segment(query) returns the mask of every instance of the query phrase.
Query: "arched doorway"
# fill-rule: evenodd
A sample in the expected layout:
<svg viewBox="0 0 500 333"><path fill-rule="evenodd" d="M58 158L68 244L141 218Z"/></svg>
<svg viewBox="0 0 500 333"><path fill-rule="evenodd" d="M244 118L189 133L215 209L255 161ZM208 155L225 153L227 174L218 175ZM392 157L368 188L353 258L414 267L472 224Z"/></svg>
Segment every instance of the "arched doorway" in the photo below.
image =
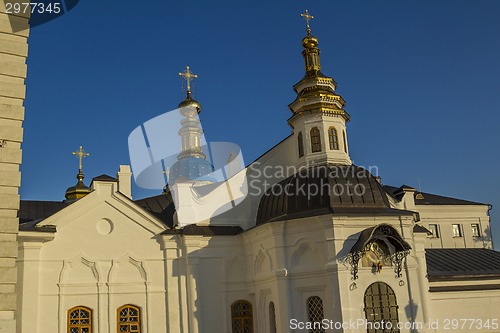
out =
<svg viewBox="0 0 500 333"><path fill-rule="evenodd" d="M398 320L398 308L396 296L392 288L384 282L375 282L369 286L365 292L364 299L364 309L367 322L367 333L400 333L399 329L397 328Z"/></svg>

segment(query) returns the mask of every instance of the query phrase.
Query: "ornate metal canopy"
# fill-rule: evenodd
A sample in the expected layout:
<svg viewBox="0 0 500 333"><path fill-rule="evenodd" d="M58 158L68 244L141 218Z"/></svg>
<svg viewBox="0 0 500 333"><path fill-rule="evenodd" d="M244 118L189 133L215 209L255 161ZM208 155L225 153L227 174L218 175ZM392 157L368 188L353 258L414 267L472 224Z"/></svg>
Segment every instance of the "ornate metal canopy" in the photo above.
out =
<svg viewBox="0 0 500 333"><path fill-rule="evenodd" d="M401 277L402 265L403 260L409 253L411 247L401 236L395 228L387 224L380 224L380 225L368 228L362 231L357 241L351 249L344 261L351 266L352 281L358 279L358 265L360 260L373 242L380 240L390 245L389 250L390 261L394 267L394 271L397 279Z"/></svg>

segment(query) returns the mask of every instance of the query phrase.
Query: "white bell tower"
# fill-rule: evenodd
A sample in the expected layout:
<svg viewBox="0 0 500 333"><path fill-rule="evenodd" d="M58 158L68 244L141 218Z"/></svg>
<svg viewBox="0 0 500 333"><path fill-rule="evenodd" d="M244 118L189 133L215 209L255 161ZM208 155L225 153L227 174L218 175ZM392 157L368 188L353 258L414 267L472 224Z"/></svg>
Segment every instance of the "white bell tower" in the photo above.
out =
<svg viewBox="0 0 500 333"><path fill-rule="evenodd" d="M293 130L293 134L296 145L296 152L299 166L304 165L329 163L339 165L352 165L349 155L346 127L346 123L350 120L350 116L344 109L345 101L341 96L335 93L336 83L332 78L325 75L321 72L320 55L317 38L311 35L309 20L313 18L307 11L302 16L306 19L307 29L307 36L301 41L304 48L302 52L305 63L305 77L293 86L298 96L289 106L293 114L288 121Z"/></svg>

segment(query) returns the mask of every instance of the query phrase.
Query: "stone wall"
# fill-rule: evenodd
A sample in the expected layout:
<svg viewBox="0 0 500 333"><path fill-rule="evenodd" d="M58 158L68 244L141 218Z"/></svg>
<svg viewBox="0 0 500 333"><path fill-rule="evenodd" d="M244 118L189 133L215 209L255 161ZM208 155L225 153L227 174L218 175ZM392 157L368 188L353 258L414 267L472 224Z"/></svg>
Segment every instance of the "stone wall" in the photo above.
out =
<svg viewBox="0 0 500 333"><path fill-rule="evenodd" d="M0 333L14 333L16 329L16 268L18 223L17 212L19 205L20 167L22 156L21 145L23 137L22 123L24 118L25 80L27 72L26 60L28 51L27 41L29 32L28 16L13 16L6 14L5 2L0 0ZM14 32L12 28L13 23L15 25L18 31Z"/></svg>

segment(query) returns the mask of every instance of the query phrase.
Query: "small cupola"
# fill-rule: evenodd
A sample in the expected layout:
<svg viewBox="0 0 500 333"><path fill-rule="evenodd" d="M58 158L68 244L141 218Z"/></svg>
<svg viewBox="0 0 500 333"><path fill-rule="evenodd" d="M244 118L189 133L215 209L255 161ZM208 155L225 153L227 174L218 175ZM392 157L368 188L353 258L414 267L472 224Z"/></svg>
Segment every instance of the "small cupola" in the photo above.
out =
<svg viewBox="0 0 500 333"><path fill-rule="evenodd" d="M83 158L87 157L91 155L84 151L82 146L80 146L78 151L72 152L73 156L74 154L79 160L79 170L77 176L76 174L77 181L76 185L69 187L66 191L65 195L66 201L74 201L79 199L91 192L91 189L83 183L84 175L82 170Z"/></svg>

